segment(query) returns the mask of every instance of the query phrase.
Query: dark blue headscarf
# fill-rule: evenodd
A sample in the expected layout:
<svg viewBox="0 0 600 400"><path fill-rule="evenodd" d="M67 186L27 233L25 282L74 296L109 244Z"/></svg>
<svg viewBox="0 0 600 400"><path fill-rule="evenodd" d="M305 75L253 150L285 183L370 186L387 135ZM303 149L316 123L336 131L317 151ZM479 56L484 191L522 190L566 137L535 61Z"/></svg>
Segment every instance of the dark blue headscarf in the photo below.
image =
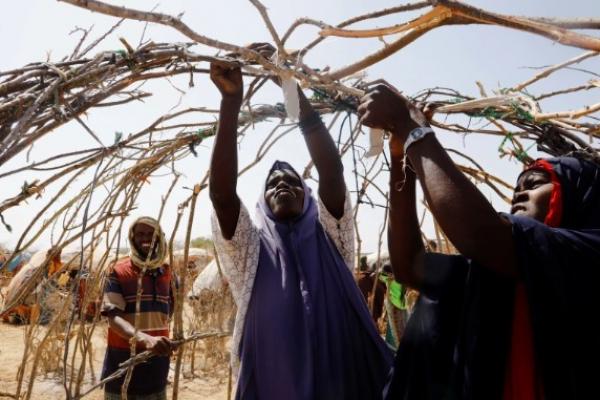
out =
<svg viewBox="0 0 600 400"><path fill-rule="evenodd" d="M562 219L560 224L560 228L579 229L600 228L600 168L594 163L579 158L571 157L561 157L557 158L545 159L552 167L561 182L563 201L563 208Z"/></svg>
<svg viewBox="0 0 600 400"><path fill-rule="evenodd" d="M246 400L300 400L329 399L362 400L379 398L393 357L377 332L363 298L348 267L334 244L325 232L318 219L318 207L310 189L301 178L304 191L303 213L293 221L277 221L262 194L257 206L260 246L259 262L251 299L249 304L240 348L241 368L236 398ZM289 164L277 161L273 166L268 176L275 170L290 170L299 176Z"/></svg>
<svg viewBox="0 0 600 400"><path fill-rule="evenodd" d="M600 281L600 167L594 163L576 157L560 157L547 159L560 182L562 198L562 216L557 228L552 228L528 218L511 216L520 274L526 289L533 329L535 357L546 399L568 399L589 398L590 390L597 392L596 375L589 366L597 363L600 356L600 337L594 327L597 326L600 298L597 294Z"/></svg>
<svg viewBox="0 0 600 400"><path fill-rule="evenodd" d="M563 208L559 227L551 227L528 217L504 215L511 221L520 281L524 284L532 323L535 366L539 371L545 400L596 398L598 392L597 375L600 356L600 336L596 327L598 322L600 273L600 168L594 163L571 156L547 159L560 182ZM392 378L386 390L386 400L405 399L473 399L500 400L503 394L514 310L515 280L495 273L461 256L427 254L425 262L425 280L422 292L398 350Z"/></svg>

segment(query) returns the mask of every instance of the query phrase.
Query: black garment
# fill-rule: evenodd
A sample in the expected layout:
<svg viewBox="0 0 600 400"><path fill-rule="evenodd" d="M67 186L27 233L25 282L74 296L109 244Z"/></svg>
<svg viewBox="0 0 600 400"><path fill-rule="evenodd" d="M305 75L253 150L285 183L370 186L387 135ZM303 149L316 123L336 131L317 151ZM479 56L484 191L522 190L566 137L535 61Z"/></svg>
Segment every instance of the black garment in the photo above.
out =
<svg viewBox="0 0 600 400"><path fill-rule="evenodd" d="M517 278L524 283L531 317L536 368L541 375L544 398L550 400L599 398L600 348L600 333L597 329L600 302L600 169L593 164L569 157L548 160L561 181L564 209L560 228L552 228L530 218L504 215L511 221L519 274ZM394 368L384 394L386 400L456 399L493 400L502 398L507 358L509 353L514 303L514 282L460 256L428 254L425 261L425 280L422 291L397 352Z"/></svg>
<svg viewBox="0 0 600 400"><path fill-rule="evenodd" d="M428 254L426 258L426 281L397 353L392 380L388 386L385 399L500 399L502 395L507 357L509 350L514 301L514 282L473 263L463 257ZM598 288L600 281L600 229L577 231L549 227L532 219L511 216L519 266L526 288L532 322L536 363L541 375L545 399L583 399L598 391L597 377L600 370L600 334L597 330L600 299Z"/></svg>
<svg viewBox="0 0 600 400"><path fill-rule="evenodd" d="M463 257L430 253L425 256L425 281L413 313L408 323L397 352L392 378L386 389L385 400L458 399L488 399L501 398L506 358L508 351L514 293L514 286L511 281L473 264Z"/></svg>

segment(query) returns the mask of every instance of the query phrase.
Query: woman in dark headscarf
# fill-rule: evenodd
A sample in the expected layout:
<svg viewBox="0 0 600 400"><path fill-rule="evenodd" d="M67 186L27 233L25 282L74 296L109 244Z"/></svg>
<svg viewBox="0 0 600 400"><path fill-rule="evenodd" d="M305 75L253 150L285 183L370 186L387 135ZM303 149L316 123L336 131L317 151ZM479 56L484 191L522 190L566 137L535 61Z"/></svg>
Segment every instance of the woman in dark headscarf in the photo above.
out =
<svg viewBox="0 0 600 400"><path fill-rule="evenodd" d="M600 277L600 167L594 163L572 156L537 161L519 176L510 215L496 213L487 200L455 166L432 132L423 113L387 86L379 86L369 93L359 108L364 124L392 131L391 147L392 159L391 183L392 189L389 228L390 255L396 279L422 291L397 353L393 374L385 393L385 399L490 399L519 400L592 398L596 392L597 361L600 354L600 337L594 329L600 300L595 294ZM450 256L424 252L415 209L415 179L420 182L433 215L462 255ZM410 161L410 167L404 168L404 160Z"/></svg>
<svg viewBox="0 0 600 400"><path fill-rule="evenodd" d="M343 177L341 161L331 136L300 90L300 126L312 158L319 173L319 203L298 173L287 163L278 161L271 168L257 206L258 225L253 223L236 193L237 163L236 130L243 89L240 68L225 68L212 64L211 78L222 94L220 119L211 161L210 194L215 211L213 221L213 236L223 271L227 277L238 308L233 336L232 363L237 379L237 400L303 400L324 399L368 400L380 398L393 356L379 335L351 272L354 262L354 236L351 205ZM263 51L262 45L254 50Z"/></svg>

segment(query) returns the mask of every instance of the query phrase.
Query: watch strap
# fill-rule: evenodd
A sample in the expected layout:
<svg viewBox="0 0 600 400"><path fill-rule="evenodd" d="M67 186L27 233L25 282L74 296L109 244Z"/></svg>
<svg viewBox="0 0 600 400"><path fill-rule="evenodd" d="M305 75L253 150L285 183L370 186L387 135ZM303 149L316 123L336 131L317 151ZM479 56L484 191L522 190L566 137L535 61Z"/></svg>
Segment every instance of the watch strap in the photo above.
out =
<svg viewBox="0 0 600 400"><path fill-rule="evenodd" d="M404 152L406 152L409 146L410 146L416 142L421 140L428 135L435 133L431 127L419 127L412 130L408 135L406 140L404 144Z"/></svg>

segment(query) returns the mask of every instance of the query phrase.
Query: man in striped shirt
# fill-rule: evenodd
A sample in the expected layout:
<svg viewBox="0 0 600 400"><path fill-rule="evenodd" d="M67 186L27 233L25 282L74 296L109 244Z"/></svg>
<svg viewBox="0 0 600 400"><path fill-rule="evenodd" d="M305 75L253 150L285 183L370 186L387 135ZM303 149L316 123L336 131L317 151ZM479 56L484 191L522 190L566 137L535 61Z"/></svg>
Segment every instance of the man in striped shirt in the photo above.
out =
<svg viewBox="0 0 600 400"><path fill-rule="evenodd" d="M169 320L173 307L173 298L171 288L171 269L164 261L166 253L166 242L161 228L156 220L148 217L141 217L134 222L129 230L130 256L118 261L113 267L108 277L104 292L102 314L109 318L108 343L102 373L102 379L119 369L119 364L130 358L130 341L136 340L136 353L146 350L152 350L156 355L147 362L136 366L133 371L127 390L128 400L166 400L166 388L170 357L174 347L169 337ZM125 375L105 384L105 400L120 399ZM138 318L136 322L136 298L140 273L142 291Z"/></svg>

